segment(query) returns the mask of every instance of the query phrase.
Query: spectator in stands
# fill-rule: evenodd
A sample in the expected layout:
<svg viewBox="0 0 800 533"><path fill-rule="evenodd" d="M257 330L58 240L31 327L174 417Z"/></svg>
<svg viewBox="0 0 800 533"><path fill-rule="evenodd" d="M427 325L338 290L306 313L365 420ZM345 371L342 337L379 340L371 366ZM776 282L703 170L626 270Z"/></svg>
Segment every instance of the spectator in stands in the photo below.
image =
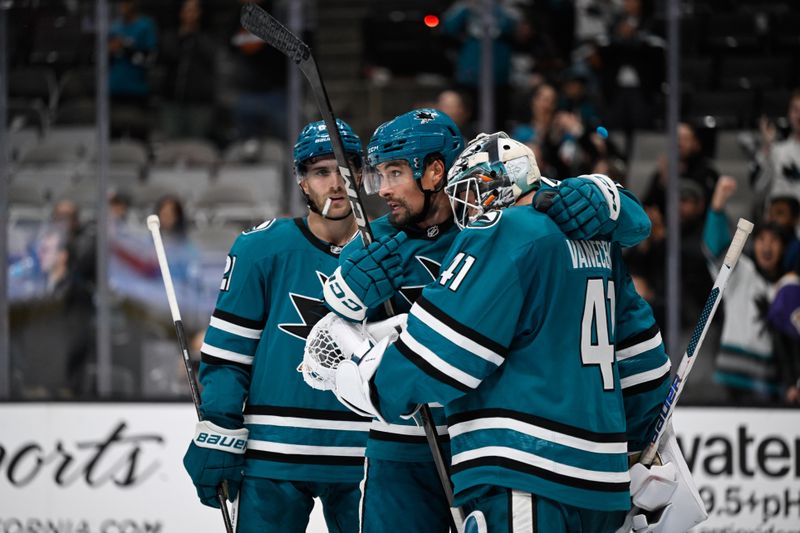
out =
<svg viewBox="0 0 800 533"><path fill-rule="evenodd" d="M269 136L285 139L287 126L286 107L287 102L286 91L287 60L284 55L248 32L240 26L237 13L235 27L231 32L230 44L234 83L235 88L238 92L234 110L234 118L238 138L245 139ZM271 2L240 0L240 4L249 3L260 3L268 11L273 12ZM277 18L282 19L278 13Z"/></svg>
<svg viewBox="0 0 800 533"><path fill-rule="evenodd" d="M765 118L760 121L761 141L761 148L756 157L758 168L755 179L755 191L764 197L770 198L774 195L790 195L800 200L800 87L791 93L787 112L790 131L788 136L785 140L777 141L777 128Z"/></svg>
<svg viewBox="0 0 800 533"><path fill-rule="evenodd" d="M157 32L155 24L152 19L140 14L138 0L122 0L118 2L120 16L111 24L108 47L111 59L109 70L109 90L114 103L144 106L150 94L150 88L147 78L148 67L156 51L157 41Z"/></svg>
<svg viewBox="0 0 800 533"><path fill-rule="evenodd" d="M469 92L475 102L481 78L480 58L482 37L486 31L481 3L473 0L459 0L452 4L442 17L442 33L460 40L454 78L459 87ZM520 18L518 13L502 3L492 3L492 26L490 30L492 37L492 55L493 77L495 92L494 107L496 124L504 124L506 119L511 69L512 50Z"/></svg>
<svg viewBox="0 0 800 533"><path fill-rule="evenodd" d="M431 105L422 107L432 107L440 110L449 116L456 124L461 132L463 137L468 141L477 135L477 131L473 122L473 116L472 111L473 107L471 97L465 92L452 89L447 89L439 93L436 102Z"/></svg>
<svg viewBox="0 0 800 533"><path fill-rule="evenodd" d="M800 260L800 240L797 236L797 228L800 221L800 203L796 197L789 195L778 195L772 197L769 201L764 220L781 226L787 233L789 240L784 256L784 269L791 270Z"/></svg>
<svg viewBox="0 0 800 533"><path fill-rule="evenodd" d="M216 46L210 36L203 31L202 26L203 9L200 0L184 0L179 13L180 24L177 30L167 35L161 48L160 58L166 66L167 73L164 91L165 102L162 108L162 126L164 134L169 138L192 137L208 137L212 132L216 98Z"/></svg>
<svg viewBox="0 0 800 533"><path fill-rule="evenodd" d="M681 271L681 328L686 329L692 327L703 308L707 297L713 285L713 280L709 270L709 260L704 251L704 226L707 201L703 189L695 182L684 179L680 183ZM650 218L652 226L651 236L629 252L626 257L632 271L643 277L654 293L654 311L661 327L666 328L664 309L666 304L666 221L661 210L654 206L648 206L646 210ZM733 178L725 178L725 187L721 192L733 194L731 189L735 190L736 183ZM716 206L722 196L713 200Z"/></svg>
<svg viewBox="0 0 800 533"><path fill-rule="evenodd" d="M54 204L51 214L51 223L64 230L71 255L71 266L74 270L74 274L84 282L93 284L95 280L96 264L96 229L93 223L82 223L80 219L80 210L78 206L72 199L62 198Z"/></svg>
<svg viewBox="0 0 800 533"><path fill-rule="evenodd" d="M664 42L651 33L648 12L644 0L623 0L621 12L612 21L608 34L608 40L600 40L598 51L602 65L602 75L603 91L608 108L607 115L609 127L624 130L629 136L634 129L650 127L654 117L655 106L654 97L659 94L664 76Z"/></svg>
<svg viewBox="0 0 800 533"><path fill-rule="evenodd" d="M767 322L767 314L775 289L775 284L784 272L782 259L787 239L786 231L772 222L758 225L753 233L753 258L743 254L730 276L722 304L724 311L724 320L719 351L715 363L714 379L726 387L731 402L738 404L762 404L776 402L780 389L772 335ZM703 240L705 246L714 257L721 260L731 240L731 234L725 208L736 187L734 179L723 175L717 185L711 207L706 216Z"/></svg>
<svg viewBox="0 0 800 533"><path fill-rule="evenodd" d="M768 320L773 332L774 351L778 367L778 375L784 387L784 399L788 404L795 405L800 404L800 261L793 270L781 278L777 284L777 292L768 312Z"/></svg>
<svg viewBox="0 0 800 533"><path fill-rule="evenodd" d="M579 115L571 110L558 110L558 93L553 85L544 82L536 88L531 98L531 120L518 126L512 132L511 137L532 147L543 175L553 178L560 179L591 172L601 159L607 159L608 168L619 157L616 149L608 143L606 136L600 135L593 129L586 128Z"/></svg>
<svg viewBox="0 0 800 533"><path fill-rule="evenodd" d="M678 174L680 178L694 182L701 188L704 198L710 198L714 190L719 174L709 159L704 155L703 147L695 130L689 123L681 122L678 128ZM662 154L659 158L656 169L652 175L649 188L642 199L645 206L656 206L662 214L666 212L667 158L666 154Z"/></svg>
<svg viewBox="0 0 800 533"><path fill-rule="evenodd" d="M159 217L162 236L166 250L172 275L179 281L189 281L193 274L193 270L198 264L198 251L189 238L188 231L188 223L184 214L183 202L175 195L165 195L157 201L154 211Z"/></svg>
<svg viewBox="0 0 800 533"><path fill-rule="evenodd" d="M91 289L76 273L72 261L68 234L60 225L46 227L37 242L36 255L43 276L43 290L39 298L16 304L10 314L11 320L13 364L20 381L21 393L28 397L57 398L67 399L76 397L90 390L85 380L87 367L94 347L92 321L94 313Z"/></svg>
<svg viewBox="0 0 800 533"><path fill-rule="evenodd" d="M576 113L586 127L593 129L602 124L597 105L592 99L587 89L589 75L586 69L577 65L564 70L561 75L562 82L558 108L565 111Z"/></svg>

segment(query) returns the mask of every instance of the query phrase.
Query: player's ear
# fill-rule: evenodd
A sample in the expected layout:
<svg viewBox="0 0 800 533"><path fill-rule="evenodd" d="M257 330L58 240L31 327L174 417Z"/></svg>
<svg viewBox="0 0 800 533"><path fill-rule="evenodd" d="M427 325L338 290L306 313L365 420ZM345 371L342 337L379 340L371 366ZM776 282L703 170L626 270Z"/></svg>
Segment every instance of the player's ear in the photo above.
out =
<svg viewBox="0 0 800 533"><path fill-rule="evenodd" d="M438 190L444 183L446 175L444 164L441 159L435 159L428 164L422 178L422 184L424 189L433 190Z"/></svg>
<svg viewBox="0 0 800 533"><path fill-rule="evenodd" d="M303 192L307 195L309 194L308 185L307 180L303 179L301 179L298 183L298 184Z"/></svg>

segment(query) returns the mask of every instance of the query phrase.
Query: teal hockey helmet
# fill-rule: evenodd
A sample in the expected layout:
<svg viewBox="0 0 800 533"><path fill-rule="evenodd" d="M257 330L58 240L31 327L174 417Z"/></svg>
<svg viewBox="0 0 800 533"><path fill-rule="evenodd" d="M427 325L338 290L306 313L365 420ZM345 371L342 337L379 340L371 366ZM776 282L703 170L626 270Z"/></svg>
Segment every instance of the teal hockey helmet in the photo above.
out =
<svg viewBox="0 0 800 533"><path fill-rule="evenodd" d="M302 179L304 163L310 159L324 155L333 154L333 147L324 121L317 121L307 124L301 131L294 146L293 155L295 171L298 181ZM337 126L341 137L345 152L351 158L354 166L360 168L362 164L362 147L360 139L346 122L337 118Z"/></svg>
<svg viewBox="0 0 800 533"><path fill-rule="evenodd" d="M482 133L470 142L449 170L446 191L450 199L456 222L462 229L475 219L486 212L504 208L514 204L519 197L538 188L541 176L531 147L510 138L504 131L490 134Z"/></svg>
<svg viewBox="0 0 800 533"><path fill-rule="evenodd" d="M372 195L380 190L381 174L374 169L377 165L390 161L402 160L407 162L411 169L415 180L421 180L426 164L430 161L430 156L440 156L447 171L465 146L460 130L450 117L437 109L425 108L404 113L381 125L376 129L369 143L367 151L367 170L364 175L365 190Z"/></svg>

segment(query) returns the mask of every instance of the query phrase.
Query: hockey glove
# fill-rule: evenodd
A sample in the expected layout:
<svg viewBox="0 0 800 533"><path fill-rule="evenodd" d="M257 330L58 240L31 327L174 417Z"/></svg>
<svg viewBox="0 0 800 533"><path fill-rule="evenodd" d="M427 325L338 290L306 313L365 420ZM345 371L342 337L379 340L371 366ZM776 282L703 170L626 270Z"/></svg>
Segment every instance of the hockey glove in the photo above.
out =
<svg viewBox="0 0 800 533"><path fill-rule="evenodd" d="M558 224L562 232L572 239L587 240L599 235L610 235L616 227L620 211L620 193L612 180L603 174L591 174L563 180L556 189L541 188L534 198L534 205L537 210L545 212Z"/></svg>
<svg viewBox="0 0 800 533"><path fill-rule="evenodd" d="M350 410L362 416L377 417L380 421L386 422L379 410L379 404L377 393L372 383L372 379L388 346L391 337L385 337L374 346L361 357L357 354L353 354L355 358L342 361L336 370L335 379L335 393L338 400Z"/></svg>
<svg viewBox="0 0 800 533"><path fill-rule="evenodd" d="M400 232L393 236L387 235L354 253L343 261L324 285L323 290L325 301L332 310L344 318L354 321L363 321L366 317L367 310L376 307L393 295L400 285L402 273L402 260L395 252L407 238L405 232Z"/></svg>
<svg viewBox="0 0 800 533"><path fill-rule="evenodd" d="M195 435L183 459L184 466L196 488L201 503L207 506L218 508L217 489L221 484L226 491L228 499L232 501L236 498L243 475L244 457L248 435L248 429L226 429L206 420L197 423Z"/></svg>
<svg viewBox="0 0 800 533"><path fill-rule="evenodd" d="M648 468L638 463L630 469L631 481L631 493L634 509L627 514L625 525L617 533L632 531L636 533L662 533L685 532L707 519L707 514L688 467L681 452L670 423L670 427L663 436L659 451L663 465Z"/></svg>

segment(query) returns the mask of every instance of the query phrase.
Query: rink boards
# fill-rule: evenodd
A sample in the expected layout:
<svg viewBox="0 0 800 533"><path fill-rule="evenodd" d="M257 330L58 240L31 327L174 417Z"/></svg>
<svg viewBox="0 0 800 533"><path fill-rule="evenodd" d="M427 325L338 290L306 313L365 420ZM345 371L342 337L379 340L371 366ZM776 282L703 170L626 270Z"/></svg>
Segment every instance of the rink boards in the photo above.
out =
<svg viewBox="0 0 800 533"><path fill-rule="evenodd" d="M191 404L161 403L0 403L0 533L44 532L53 533L166 533L223 531L220 512L200 505L180 461L194 429L194 410ZM697 532L800 532L800 410L684 408L677 409L675 423L684 452L711 517ZM314 514L308 531L326 531L318 513Z"/></svg>

